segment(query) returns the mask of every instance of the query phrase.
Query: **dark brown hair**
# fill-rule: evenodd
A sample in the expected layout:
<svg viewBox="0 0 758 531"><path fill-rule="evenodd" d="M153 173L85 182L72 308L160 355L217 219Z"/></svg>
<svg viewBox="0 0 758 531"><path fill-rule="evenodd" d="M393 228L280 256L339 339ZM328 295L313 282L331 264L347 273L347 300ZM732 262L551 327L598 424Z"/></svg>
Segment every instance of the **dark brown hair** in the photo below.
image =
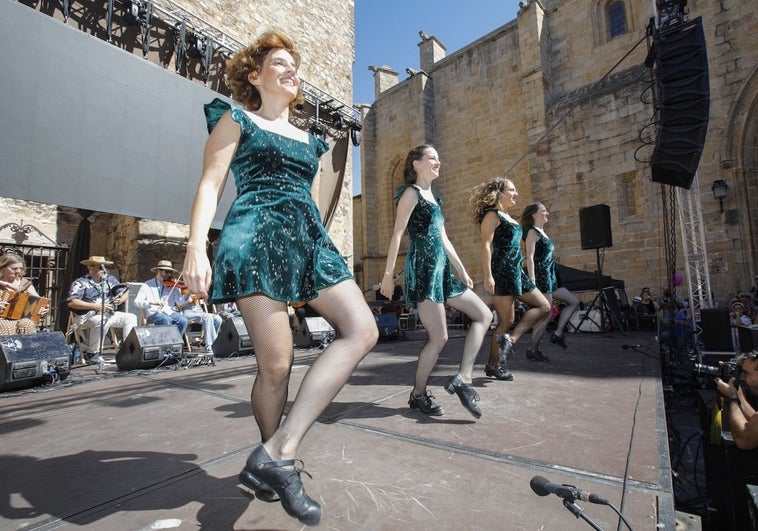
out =
<svg viewBox="0 0 758 531"><path fill-rule="evenodd" d="M404 168L404 174L405 182L409 184L415 184L417 180L417 175L413 166L413 162L421 159L427 149L434 149L434 146L428 144L424 144L413 148L409 152L406 158Z"/></svg>

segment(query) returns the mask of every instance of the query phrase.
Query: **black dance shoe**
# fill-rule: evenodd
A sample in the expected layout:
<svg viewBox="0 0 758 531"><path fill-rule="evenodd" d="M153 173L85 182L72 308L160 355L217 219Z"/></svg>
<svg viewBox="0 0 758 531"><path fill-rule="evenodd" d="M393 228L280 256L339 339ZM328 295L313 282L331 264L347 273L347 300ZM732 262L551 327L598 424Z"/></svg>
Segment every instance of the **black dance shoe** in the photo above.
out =
<svg viewBox="0 0 758 531"><path fill-rule="evenodd" d="M510 338L510 335L504 333L496 335L496 339L499 346L499 363L502 367L507 364L507 358L512 350L514 345Z"/></svg>
<svg viewBox="0 0 758 531"><path fill-rule="evenodd" d="M563 335L558 335L554 333L551 334L550 341L551 343L560 345L562 348L567 349L567 345Z"/></svg>
<svg viewBox="0 0 758 531"><path fill-rule="evenodd" d="M474 390L471 384L464 383L458 374L456 374L448 380L448 381L444 386L445 390L450 394L456 393L458 396L462 404L476 419L480 418L482 414L476 402L479 400L479 396Z"/></svg>
<svg viewBox="0 0 758 531"><path fill-rule="evenodd" d="M533 351L530 349L526 349L526 358L530 360L541 362L549 362L549 357L543 355L538 349Z"/></svg>
<svg viewBox="0 0 758 531"><path fill-rule="evenodd" d="M238 477L238 481L254 493L256 498L266 502L274 502L280 500L279 496L271 487L251 473L246 466L240 473Z"/></svg>
<svg viewBox="0 0 758 531"><path fill-rule="evenodd" d="M486 376L495 378L502 381L513 381L514 377L512 373L502 366L496 365L485 365L485 372Z"/></svg>
<svg viewBox="0 0 758 531"><path fill-rule="evenodd" d="M262 444L258 444L248 458L245 467L240 475L240 481L247 485L242 479L244 475L246 481L253 477L252 483L264 484L274 491L279 496L283 508L289 515L299 520L302 525L315 526L320 522L322 511L321 506L306 494L300 477L301 472L311 477L303 468L302 461L293 459L273 461L266 451ZM294 465L300 464L299 468Z"/></svg>
<svg viewBox="0 0 758 531"><path fill-rule="evenodd" d="M414 396L412 390L408 402L411 409L417 409L426 414L432 416L439 416L443 415L444 411L442 407L433 402L433 397L429 391L425 391L422 395Z"/></svg>

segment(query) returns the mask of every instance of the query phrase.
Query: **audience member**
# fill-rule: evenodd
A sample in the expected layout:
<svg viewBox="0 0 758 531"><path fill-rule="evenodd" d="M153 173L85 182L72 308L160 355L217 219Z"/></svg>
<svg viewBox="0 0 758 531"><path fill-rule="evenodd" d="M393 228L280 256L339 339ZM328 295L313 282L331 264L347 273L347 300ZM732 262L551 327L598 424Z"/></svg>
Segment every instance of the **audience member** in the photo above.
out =
<svg viewBox="0 0 758 531"><path fill-rule="evenodd" d="M644 313L651 315L656 315L659 309L659 305L656 298L652 293L650 288L644 287L641 291L640 298L641 296L641 304L644 309Z"/></svg>

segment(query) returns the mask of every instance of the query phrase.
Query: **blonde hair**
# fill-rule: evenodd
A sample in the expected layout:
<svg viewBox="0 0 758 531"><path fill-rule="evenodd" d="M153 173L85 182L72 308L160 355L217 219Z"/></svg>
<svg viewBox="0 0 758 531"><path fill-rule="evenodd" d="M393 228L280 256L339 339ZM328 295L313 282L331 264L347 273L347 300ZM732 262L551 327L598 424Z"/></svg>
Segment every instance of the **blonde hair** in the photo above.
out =
<svg viewBox="0 0 758 531"><path fill-rule="evenodd" d="M487 182L479 185L475 187L470 200L472 211L472 215L477 223L481 223L486 210L497 206L499 194L505 191L506 187L509 185L513 186L513 182L509 179L505 177L497 177Z"/></svg>
<svg viewBox="0 0 758 531"><path fill-rule="evenodd" d="M0 256L0 271L11 264L20 263L22 266L21 275L24 275L26 271L26 264L23 258L16 254L8 252Z"/></svg>

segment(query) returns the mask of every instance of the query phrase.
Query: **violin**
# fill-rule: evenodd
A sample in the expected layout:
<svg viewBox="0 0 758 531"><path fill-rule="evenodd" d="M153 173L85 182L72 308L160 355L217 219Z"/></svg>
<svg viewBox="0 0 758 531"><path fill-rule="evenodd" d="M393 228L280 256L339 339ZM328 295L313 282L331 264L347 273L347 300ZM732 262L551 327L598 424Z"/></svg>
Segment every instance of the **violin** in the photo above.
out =
<svg viewBox="0 0 758 531"><path fill-rule="evenodd" d="M162 280L165 287L173 288L175 287L181 291L182 295L186 295L188 288L184 282L176 280L171 279Z"/></svg>
<svg viewBox="0 0 758 531"><path fill-rule="evenodd" d="M162 282L165 287L169 287L173 290L175 288L180 290L181 295L186 297L189 293L189 289L183 281L170 279L167 279ZM198 304L200 298L196 295L192 294L190 296L194 304Z"/></svg>

